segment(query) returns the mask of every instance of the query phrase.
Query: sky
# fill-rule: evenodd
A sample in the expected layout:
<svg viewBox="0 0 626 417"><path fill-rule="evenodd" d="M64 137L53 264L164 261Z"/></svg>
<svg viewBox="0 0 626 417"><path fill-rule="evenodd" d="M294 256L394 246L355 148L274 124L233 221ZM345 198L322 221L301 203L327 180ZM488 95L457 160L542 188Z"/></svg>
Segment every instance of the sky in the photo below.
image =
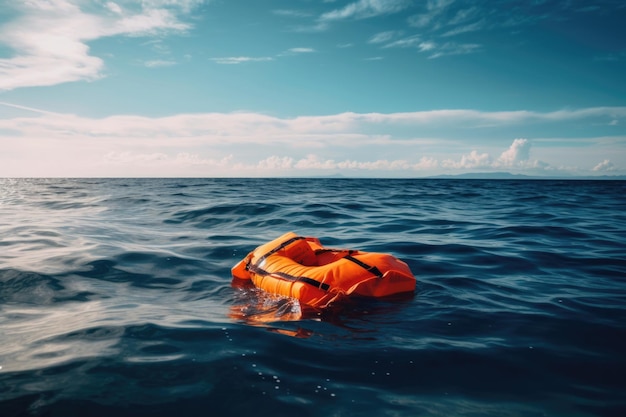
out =
<svg viewBox="0 0 626 417"><path fill-rule="evenodd" d="M541 176L583 176L626 175L626 19L626 3L622 0L138 0L0 0L0 177L246 177L289 176L418 177L483 172L503 172Z"/></svg>

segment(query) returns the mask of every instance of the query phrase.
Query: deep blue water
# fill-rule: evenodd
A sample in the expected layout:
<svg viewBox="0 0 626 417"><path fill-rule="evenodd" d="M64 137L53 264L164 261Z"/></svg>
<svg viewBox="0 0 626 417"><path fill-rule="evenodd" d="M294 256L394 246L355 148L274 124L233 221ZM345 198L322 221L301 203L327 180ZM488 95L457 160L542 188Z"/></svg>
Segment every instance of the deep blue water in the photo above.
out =
<svg viewBox="0 0 626 417"><path fill-rule="evenodd" d="M0 179L0 416L247 416L620 416L626 416L626 181L569 181L257 179ZM252 249L288 231L320 238L325 246L391 253L407 262L418 279L414 297L379 301L356 300L331 313L287 321L300 308L296 302L231 287L230 268Z"/></svg>

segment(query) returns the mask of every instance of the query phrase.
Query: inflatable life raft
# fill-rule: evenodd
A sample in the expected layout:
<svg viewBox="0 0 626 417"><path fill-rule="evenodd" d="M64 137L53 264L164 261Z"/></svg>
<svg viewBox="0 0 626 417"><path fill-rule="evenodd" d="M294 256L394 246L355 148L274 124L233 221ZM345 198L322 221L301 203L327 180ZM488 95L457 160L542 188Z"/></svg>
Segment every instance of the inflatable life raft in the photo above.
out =
<svg viewBox="0 0 626 417"><path fill-rule="evenodd" d="M388 254L363 252L357 250L325 249L317 238L299 236L291 232L258 247L232 268L233 285L250 280L255 286L269 293L295 298L304 304L315 307L323 307L346 296L382 297L415 291L416 280L406 263Z"/></svg>

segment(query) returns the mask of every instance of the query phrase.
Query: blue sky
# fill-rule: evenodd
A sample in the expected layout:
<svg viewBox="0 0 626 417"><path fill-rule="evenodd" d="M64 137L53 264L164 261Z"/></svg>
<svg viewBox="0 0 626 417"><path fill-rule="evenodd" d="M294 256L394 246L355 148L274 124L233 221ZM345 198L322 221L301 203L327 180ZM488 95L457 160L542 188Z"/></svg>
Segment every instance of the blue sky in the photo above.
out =
<svg viewBox="0 0 626 417"><path fill-rule="evenodd" d="M0 176L290 176L342 174L347 176L414 177L471 172L505 171L530 175L625 175L626 167L626 3L613 0L474 1L458 0L317 0L118 0L0 0Z"/></svg>

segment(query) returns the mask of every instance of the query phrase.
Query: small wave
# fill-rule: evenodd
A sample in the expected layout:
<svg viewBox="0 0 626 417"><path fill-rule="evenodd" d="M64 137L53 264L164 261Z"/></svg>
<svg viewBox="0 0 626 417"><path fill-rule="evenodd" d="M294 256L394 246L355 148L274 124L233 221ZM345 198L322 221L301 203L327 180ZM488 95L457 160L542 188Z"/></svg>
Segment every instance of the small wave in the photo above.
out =
<svg viewBox="0 0 626 417"><path fill-rule="evenodd" d="M197 209L180 211L174 214L172 221L184 222L185 221L200 221L214 216L245 215L258 215L267 214L279 210L281 207L275 204L259 203L245 203L241 204L221 204L209 207Z"/></svg>

